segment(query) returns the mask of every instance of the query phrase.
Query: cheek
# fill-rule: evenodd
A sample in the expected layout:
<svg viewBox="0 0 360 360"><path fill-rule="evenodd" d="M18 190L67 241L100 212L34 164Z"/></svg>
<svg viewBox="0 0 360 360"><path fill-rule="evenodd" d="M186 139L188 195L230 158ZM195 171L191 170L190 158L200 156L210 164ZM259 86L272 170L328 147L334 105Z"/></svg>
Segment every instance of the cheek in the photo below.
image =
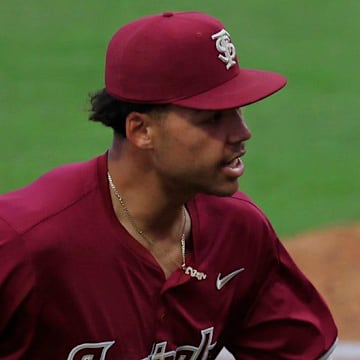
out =
<svg viewBox="0 0 360 360"><path fill-rule="evenodd" d="M203 158L202 151L202 145L196 142L185 141L185 138L172 138L172 141L162 141L156 149L154 153L155 166L162 172L181 173L185 171L189 171L191 167L199 167L201 162L201 158Z"/></svg>
<svg viewBox="0 0 360 360"><path fill-rule="evenodd" d="M211 157L214 153L214 146L211 146L211 141L198 137L194 141L194 138L184 136L176 139L176 143L174 143L173 151L180 160L185 159L194 163L204 162L204 158Z"/></svg>
<svg viewBox="0 0 360 360"><path fill-rule="evenodd" d="M164 169L165 166L176 166L182 169L198 167L201 168L208 167L219 161L222 154L222 146L223 142L214 134L214 136L197 128L183 128L179 129L172 129L163 133L158 138L155 151L157 163L157 165Z"/></svg>
<svg viewBox="0 0 360 360"><path fill-rule="evenodd" d="M173 130L164 132L157 143L157 148L158 152L162 152L165 155L170 155L180 153L178 152L191 151L197 143L191 139L194 138L187 133L187 132L182 129Z"/></svg>
<svg viewBox="0 0 360 360"><path fill-rule="evenodd" d="M178 173L188 173L189 179L192 175L199 174L204 174L214 170L213 168L220 162L221 152L217 146L216 142L214 143L207 141L198 140L197 142L180 142L174 151L172 159L172 164L176 165Z"/></svg>

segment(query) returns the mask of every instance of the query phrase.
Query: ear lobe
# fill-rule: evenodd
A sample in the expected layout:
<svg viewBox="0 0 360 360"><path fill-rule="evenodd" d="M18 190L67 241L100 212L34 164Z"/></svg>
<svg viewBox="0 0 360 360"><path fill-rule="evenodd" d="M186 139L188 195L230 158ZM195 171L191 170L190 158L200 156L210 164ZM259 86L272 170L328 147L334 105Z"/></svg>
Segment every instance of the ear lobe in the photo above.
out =
<svg viewBox="0 0 360 360"><path fill-rule="evenodd" d="M131 112L126 119L126 134L127 138L132 144L141 149L147 149L152 147L151 128L150 126L151 122L151 118L148 114L135 112Z"/></svg>

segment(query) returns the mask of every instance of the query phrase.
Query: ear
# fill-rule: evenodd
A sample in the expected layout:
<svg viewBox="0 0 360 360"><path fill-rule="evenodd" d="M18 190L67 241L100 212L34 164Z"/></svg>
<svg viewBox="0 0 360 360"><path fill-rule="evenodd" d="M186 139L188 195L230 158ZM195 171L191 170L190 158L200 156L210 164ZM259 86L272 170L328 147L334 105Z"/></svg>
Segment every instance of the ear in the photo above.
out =
<svg viewBox="0 0 360 360"><path fill-rule="evenodd" d="M151 128L152 120L153 120L149 114L136 112L131 112L126 119L126 134L127 138L132 144L141 149L148 149L152 147L152 139L151 135L152 133Z"/></svg>

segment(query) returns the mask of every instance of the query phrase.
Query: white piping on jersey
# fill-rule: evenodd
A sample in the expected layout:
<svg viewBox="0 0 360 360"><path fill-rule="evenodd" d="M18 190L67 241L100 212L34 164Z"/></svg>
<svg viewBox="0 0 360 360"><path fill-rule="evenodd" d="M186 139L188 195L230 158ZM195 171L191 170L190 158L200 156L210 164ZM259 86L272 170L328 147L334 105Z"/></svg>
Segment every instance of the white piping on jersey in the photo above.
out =
<svg viewBox="0 0 360 360"><path fill-rule="evenodd" d="M338 338L336 338L336 339L328 351L322 356L317 360L331 360L334 358L331 356L335 349L338 342Z"/></svg>

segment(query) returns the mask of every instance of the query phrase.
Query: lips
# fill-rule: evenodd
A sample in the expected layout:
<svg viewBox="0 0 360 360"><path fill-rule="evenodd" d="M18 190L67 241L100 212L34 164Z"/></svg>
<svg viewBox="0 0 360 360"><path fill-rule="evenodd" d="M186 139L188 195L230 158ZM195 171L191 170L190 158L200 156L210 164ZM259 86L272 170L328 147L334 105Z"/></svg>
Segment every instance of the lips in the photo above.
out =
<svg viewBox="0 0 360 360"><path fill-rule="evenodd" d="M222 165L222 170L225 175L230 178L237 178L241 176L243 174L244 170L244 165L240 157L244 155L246 151L245 150L245 149L241 151L241 152L233 154L232 157L227 160L224 161Z"/></svg>
<svg viewBox="0 0 360 360"><path fill-rule="evenodd" d="M228 165L226 166L229 166L231 168L235 168L239 166L240 161L240 157L239 156L235 158L226 164Z"/></svg>
<svg viewBox="0 0 360 360"><path fill-rule="evenodd" d="M226 166L233 168L238 166L239 162L241 162L240 157L244 156L246 152L246 151L244 148L243 150L237 153L233 154L231 158L230 159L225 161L224 164Z"/></svg>

